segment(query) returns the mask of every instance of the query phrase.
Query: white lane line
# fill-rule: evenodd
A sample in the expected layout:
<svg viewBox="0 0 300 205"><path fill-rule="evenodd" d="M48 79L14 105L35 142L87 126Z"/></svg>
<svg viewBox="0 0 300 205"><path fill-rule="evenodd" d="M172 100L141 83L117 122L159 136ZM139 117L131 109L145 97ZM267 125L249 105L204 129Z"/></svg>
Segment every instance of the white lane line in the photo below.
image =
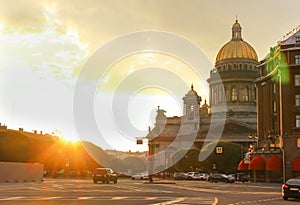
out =
<svg viewBox="0 0 300 205"><path fill-rule="evenodd" d="M277 198L261 199L260 200L246 201L238 202L229 204L227 205L232 205L247 204L256 204L263 203L276 200L280 200L282 198L278 197Z"/></svg>
<svg viewBox="0 0 300 205"><path fill-rule="evenodd" d="M40 198L40 200L47 200L58 199L62 197L42 197L44 198Z"/></svg>
<svg viewBox="0 0 300 205"><path fill-rule="evenodd" d="M158 198L159 197L146 197L145 200L154 200Z"/></svg>
<svg viewBox="0 0 300 205"><path fill-rule="evenodd" d="M183 201L187 198L184 197L180 197L182 198L178 198L174 200L170 201L163 202L152 204L150 205L168 205L178 203Z"/></svg>
<svg viewBox="0 0 300 205"><path fill-rule="evenodd" d="M1 198L0 200L2 201L15 200L21 199L25 197L10 197L8 198Z"/></svg>
<svg viewBox="0 0 300 205"><path fill-rule="evenodd" d="M83 200L92 199L95 197L78 197L79 200Z"/></svg>
<svg viewBox="0 0 300 205"><path fill-rule="evenodd" d="M120 200L128 198L129 197L114 197L110 200Z"/></svg>

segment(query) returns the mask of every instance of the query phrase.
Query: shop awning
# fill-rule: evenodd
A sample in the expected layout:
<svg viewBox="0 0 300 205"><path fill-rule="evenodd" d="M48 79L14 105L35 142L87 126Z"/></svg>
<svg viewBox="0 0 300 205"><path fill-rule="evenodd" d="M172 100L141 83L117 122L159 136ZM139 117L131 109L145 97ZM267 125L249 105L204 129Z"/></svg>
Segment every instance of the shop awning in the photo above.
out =
<svg viewBox="0 0 300 205"><path fill-rule="evenodd" d="M248 170L248 168L249 164L245 164L244 161L245 160L241 160L238 166L238 171L243 171Z"/></svg>
<svg viewBox="0 0 300 205"><path fill-rule="evenodd" d="M280 157L274 156L270 158L269 158L266 164L266 170L270 171L281 170L282 170L282 159Z"/></svg>
<svg viewBox="0 0 300 205"><path fill-rule="evenodd" d="M293 161L292 166L292 170L295 171L300 171L300 157L296 157Z"/></svg>
<svg viewBox="0 0 300 205"><path fill-rule="evenodd" d="M254 158L250 161L249 168L249 170L263 170L265 169L265 165L264 158L263 158L259 156Z"/></svg>

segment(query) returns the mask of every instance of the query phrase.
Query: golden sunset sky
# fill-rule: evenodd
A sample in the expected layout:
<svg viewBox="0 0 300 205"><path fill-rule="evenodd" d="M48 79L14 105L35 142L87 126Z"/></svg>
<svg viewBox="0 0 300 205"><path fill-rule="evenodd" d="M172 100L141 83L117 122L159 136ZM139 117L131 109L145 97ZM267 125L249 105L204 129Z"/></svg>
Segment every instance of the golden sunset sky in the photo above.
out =
<svg viewBox="0 0 300 205"><path fill-rule="evenodd" d="M104 148L123 150L146 150L148 145L136 146L135 137L145 136L149 125L153 127L156 110L158 105L167 111L167 116L182 115L182 98L192 83L199 95L208 100L208 88L206 82L210 71L213 67L218 50L231 39L231 27L237 18L242 27L242 37L255 48L260 61L266 56L271 46L275 46L282 37L300 24L300 2L296 0L281 1L277 0L248 1L236 0L213 0L209 1L197 0L71 0L56 1L39 0L0 0L0 122L12 129L24 128L25 131L40 130L49 133L55 132L67 139L78 139L89 140ZM119 59L115 59L110 67L104 67L103 75L98 79L93 79L93 71L86 76L86 87L90 86L90 81L97 80L96 91L93 95L95 121L107 144L95 133L78 134L78 125L74 124L74 97L76 84L81 78L81 72L95 53L126 35L148 30L167 33L172 36L185 39L200 49L204 54L198 58L202 60L201 73L196 73L188 63L177 57L177 50L185 55L185 46L180 47L174 44L174 52L169 54L147 50L136 53L126 53L126 49L133 47L132 43L106 52L108 58L115 52L123 51L125 55ZM122 122L129 120L130 124L139 131L122 130ZM142 84L148 78L157 80L163 84L150 82L150 87ZM95 68L95 72L103 65L101 60L91 63ZM79 129L88 129L89 123L85 123ZM182 79L182 83L173 83L178 78ZM171 87L164 87L165 83ZM158 68L158 73L153 72Z"/></svg>

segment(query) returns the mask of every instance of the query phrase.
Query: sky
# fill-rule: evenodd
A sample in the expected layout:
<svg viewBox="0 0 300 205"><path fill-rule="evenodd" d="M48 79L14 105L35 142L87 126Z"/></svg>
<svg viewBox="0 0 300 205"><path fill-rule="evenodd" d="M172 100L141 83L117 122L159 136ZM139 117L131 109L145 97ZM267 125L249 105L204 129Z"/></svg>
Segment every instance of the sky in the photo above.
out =
<svg viewBox="0 0 300 205"><path fill-rule="evenodd" d="M213 0L209 1L199 0L110 0L89 0L85 1L75 0L54 1L40 0L0 0L0 122L12 129L22 128L27 131L37 130L58 135L63 138L71 140L77 139L90 141L105 149L140 151L147 149L147 144L135 145L136 138L146 136L149 125L153 129L157 106L167 111L166 116L182 116L182 97L189 91L191 84L201 97L208 100L208 86L206 81L213 66L219 49L231 39L231 27L237 18L242 27L242 38L253 46L261 61L267 54L271 46L275 46L282 37L300 24L300 2L296 0L281 1L277 0L250 1L236 0Z"/></svg>

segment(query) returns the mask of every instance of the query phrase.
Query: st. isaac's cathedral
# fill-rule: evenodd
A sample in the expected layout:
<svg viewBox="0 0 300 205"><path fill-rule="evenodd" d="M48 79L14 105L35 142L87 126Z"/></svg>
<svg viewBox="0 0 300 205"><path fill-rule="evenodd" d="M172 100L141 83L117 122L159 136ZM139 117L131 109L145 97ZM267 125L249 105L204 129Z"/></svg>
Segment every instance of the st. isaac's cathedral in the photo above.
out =
<svg viewBox="0 0 300 205"><path fill-rule="evenodd" d="M257 55L253 47L242 38L242 29L240 24L237 19L232 26L232 35L230 41L225 44L219 51L216 58L215 66L210 72L210 76L208 80L210 100L208 104L205 99L204 103L201 98L197 93L191 84L191 88L183 98L183 116L179 117L166 117L165 110L158 108L155 125L154 129L149 129L149 133L146 137L151 140L151 152L154 154L164 150L164 154L155 162L156 166L167 166L171 156L173 145L173 150L195 147L201 149L204 143L221 140L233 142L237 143L246 148L248 148L253 139L249 139L249 135L256 132L256 91L254 82L257 78L258 70L257 72L258 59Z"/></svg>

